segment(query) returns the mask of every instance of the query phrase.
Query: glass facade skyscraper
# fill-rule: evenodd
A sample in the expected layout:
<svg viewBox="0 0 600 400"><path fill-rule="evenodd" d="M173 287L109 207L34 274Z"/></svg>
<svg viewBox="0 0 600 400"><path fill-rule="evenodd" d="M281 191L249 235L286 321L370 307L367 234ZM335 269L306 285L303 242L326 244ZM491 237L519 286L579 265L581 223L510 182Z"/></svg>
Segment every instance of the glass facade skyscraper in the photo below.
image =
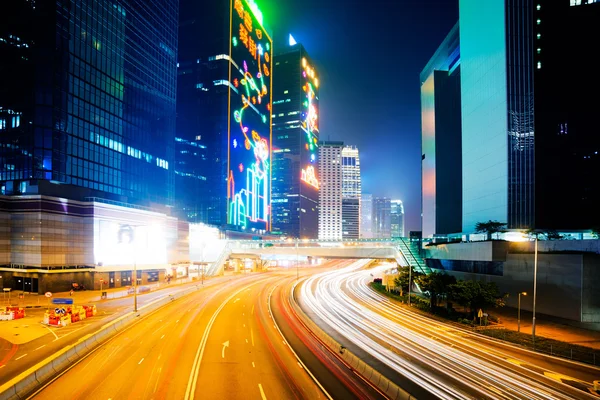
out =
<svg viewBox="0 0 600 400"><path fill-rule="evenodd" d="M272 41L269 33L264 27L261 13L253 0L240 0L205 2L183 0L181 4L177 134L181 140L177 141L178 168L177 175L178 208L184 217L249 233L263 233L271 229L271 165ZM193 160L187 158L188 144L193 142L202 147L206 155Z"/></svg>
<svg viewBox="0 0 600 400"><path fill-rule="evenodd" d="M391 237L391 202L389 198L385 197L375 197L373 200L373 237L382 239Z"/></svg>
<svg viewBox="0 0 600 400"><path fill-rule="evenodd" d="M13 2L3 5L3 22L0 26L0 55L2 62L0 72L0 180L3 194L46 194L72 198L99 197L134 203L173 204L173 143L174 139L178 2L174 0L150 1L98 1L84 0L76 2L58 0L53 2Z"/></svg>
<svg viewBox="0 0 600 400"><path fill-rule="evenodd" d="M302 45L297 43L275 56L273 89L273 157L272 206L273 220L272 231L285 236L299 238L318 238L318 207L320 180L318 174L319 102L319 77L311 59Z"/></svg>
<svg viewBox="0 0 600 400"><path fill-rule="evenodd" d="M404 209L403 204L401 200L391 200L391 209L390 213L391 227L391 237L394 238L401 237L405 237L405 230Z"/></svg>
<svg viewBox="0 0 600 400"><path fill-rule="evenodd" d="M555 229L584 230L600 225L600 213L596 205L600 200L600 188L593 179L600 171L598 123L594 115L597 107L585 99L600 89L600 79L594 74L581 75L589 66L589 49L596 46L595 27L600 15L600 4L593 2L534 0L506 0L498 2L483 2L475 0L459 0L460 22L463 203L463 232L471 232L478 221L497 220L513 229Z"/></svg>
<svg viewBox="0 0 600 400"><path fill-rule="evenodd" d="M354 146L344 146L341 152L341 178L342 200L342 240L360 238L360 215L361 181L361 176L359 152L358 148Z"/></svg>

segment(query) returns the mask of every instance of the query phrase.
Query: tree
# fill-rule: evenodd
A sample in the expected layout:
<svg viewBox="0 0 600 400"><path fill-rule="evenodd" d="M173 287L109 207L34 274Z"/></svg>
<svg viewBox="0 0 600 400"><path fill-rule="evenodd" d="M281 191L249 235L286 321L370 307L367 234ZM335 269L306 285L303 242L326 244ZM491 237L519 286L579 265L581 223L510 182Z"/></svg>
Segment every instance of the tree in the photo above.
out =
<svg viewBox="0 0 600 400"><path fill-rule="evenodd" d="M412 269L412 281L415 282L422 274L415 271L411 266L402 268L399 272L399 277L395 278L394 282L396 286L399 290L402 297L404 292L404 291L408 291L409 285L409 278L411 277L410 268Z"/></svg>
<svg viewBox="0 0 600 400"><path fill-rule="evenodd" d="M492 240L492 235L495 233L504 232L504 228L508 224L490 220L486 222L480 222L476 223L475 228L476 233L487 233L487 240Z"/></svg>
<svg viewBox="0 0 600 400"><path fill-rule="evenodd" d="M563 236L559 234L556 230L549 230L545 232L545 234L548 240L559 240L563 238Z"/></svg>
<svg viewBox="0 0 600 400"><path fill-rule="evenodd" d="M436 306L437 306L439 298L448 294L450 290L450 285L457 283L455 277L444 273L437 272L433 272L427 275L423 275L419 277L418 282L419 286L431 300L430 302L432 310Z"/></svg>
<svg viewBox="0 0 600 400"><path fill-rule="evenodd" d="M470 280L459 280L457 283L450 285L451 294L450 295L452 299L461 305L468 308L471 313L473 313L477 310L482 309L486 309L490 307L501 307L505 305L504 300L506 296L500 294L495 283L488 283Z"/></svg>

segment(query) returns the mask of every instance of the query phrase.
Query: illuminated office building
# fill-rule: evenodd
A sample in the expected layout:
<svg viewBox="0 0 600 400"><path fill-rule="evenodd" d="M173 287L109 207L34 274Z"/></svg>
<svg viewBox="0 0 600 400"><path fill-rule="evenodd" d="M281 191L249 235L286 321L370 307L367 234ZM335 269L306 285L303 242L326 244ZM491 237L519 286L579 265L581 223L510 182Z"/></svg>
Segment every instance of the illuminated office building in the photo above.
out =
<svg viewBox="0 0 600 400"><path fill-rule="evenodd" d="M361 187L360 159L358 149L354 146L344 146L341 152L341 159L342 163L341 168L342 202L342 240L353 239L358 239L360 236L360 209Z"/></svg>
<svg viewBox="0 0 600 400"><path fill-rule="evenodd" d="M404 209L403 204L401 200L391 200L390 223L391 238L405 237L405 230Z"/></svg>
<svg viewBox="0 0 600 400"><path fill-rule="evenodd" d="M360 238L363 239L373 238L373 198L372 194L363 193L361 196L360 228Z"/></svg>
<svg viewBox="0 0 600 400"><path fill-rule="evenodd" d="M319 195L318 226L318 239L323 240L342 240L342 150L344 146L343 142L320 141L318 151L318 173L321 179Z"/></svg>
<svg viewBox="0 0 600 400"><path fill-rule="evenodd" d="M76 1L56 0L52 1L11 1L3 3L0 30L0 163L0 193L8 195L48 195L80 200L93 197L147 205L170 205L173 201L173 147L175 124L177 29L178 0L122 1L117 2L84 0Z"/></svg>
<svg viewBox="0 0 600 400"><path fill-rule="evenodd" d="M189 150L189 144L194 142L205 151L205 158L197 158L198 167L179 163L177 174L178 211L186 218L197 215L196 220L248 233L263 233L271 229L271 119L272 39L263 24L262 14L253 0L239 0L207 2L183 0L180 5L180 41L178 69L178 102L177 133L178 139L176 153L182 161L182 151Z"/></svg>
<svg viewBox="0 0 600 400"><path fill-rule="evenodd" d="M422 155L422 235L426 238L439 234L457 233L462 231L462 216L461 115L459 28L456 24L434 54L421 73Z"/></svg>
<svg viewBox="0 0 600 400"><path fill-rule="evenodd" d="M391 202L389 198L385 197L375 197L373 200L373 234L374 238L382 239L391 237Z"/></svg>
<svg viewBox="0 0 600 400"><path fill-rule="evenodd" d="M274 56L273 102L273 158L272 191L272 232L288 237L301 238L318 238L318 207L320 183L318 173L319 104L319 76L305 49L290 36L290 46Z"/></svg>
<svg viewBox="0 0 600 400"><path fill-rule="evenodd" d="M463 231L472 231L475 223L491 219L507 223L509 228L566 229L586 229L600 225L600 186L595 178L600 171L600 140L595 103L585 99L600 89L600 78L595 74L586 74L584 79L580 72L589 69L589 51L596 46L597 21L600 17L600 4L592 1L508 0L496 2L482 2L474 0L461 0L459 4L460 30L463 190Z"/></svg>

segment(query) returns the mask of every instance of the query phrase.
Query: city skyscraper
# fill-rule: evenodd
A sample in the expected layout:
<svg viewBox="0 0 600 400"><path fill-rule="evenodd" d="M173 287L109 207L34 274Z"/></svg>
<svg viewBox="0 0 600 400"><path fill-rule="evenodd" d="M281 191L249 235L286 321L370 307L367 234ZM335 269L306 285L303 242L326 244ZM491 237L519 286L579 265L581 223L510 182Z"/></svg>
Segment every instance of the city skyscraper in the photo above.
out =
<svg viewBox="0 0 600 400"><path fill-rule="evenodd" d="M354 146L344 146L341 152L342 164L341 172L342 198L342 239L358 239L360 236L360 212L361 184L360 161L358 148Z"/></svg>
<svg viewBox="0 0 600 400"><path fill-rule="evenodd" d="M272 232L289 237L302 238L318 238L318 207L320 182L318 176L319 100L319 76L304 47L298 43L294 43L275 56L273 71L273 168L272 191Z"/></svg>
<svg viewBox="0 0 600 400"><path fill-rule="evenodd" d="M403 204L401 200L391 200L391 209L390 213L391 227L391 237L394 238L401 237L405 237L405 228L404 209Z"/></svg>
<svg viewBox="0 0 600 400"><path fill-rule="evenodd" d="M463 231L472 231L475 223L491 219L507 223L509 228L568 229L587 229L600 224L600 212L596 205L600 199L600 188L590 176L596 176L600 169L599 156L600 139L596 133L598 122L593 116L595 107L584 100L590 92L600 90L600 78L593 74L582 84L579 74L566 72L583 70L589 67L588 52L595 44L595 26L600 14L600 4L595 2L532 0L522 1L508 0L491 3L468 0L459 2L460 32L463 181Z"/></svg>
<svg viewBox="0 0 600 400"><path fill-rule="evenodd" d="M361 204L360 227L360 238L363 239L373 238L373 198L372 194L363 193L361 196Z"/></svg>
<svg viewBox="0 0 600 400"><path fill-rule="evenodd" d="M9 2L3 5L3 21L0 25L0 87L0 179L1 193L10 195L33 194L53 195L78 200L94 197L147 205L157 204L170 205L173 201L173 149L175 122L176 70L178 1L172 0L139 2L125 0L118 3L86 0L71 2L58 0L39 2Z"/></svg>
<svg viewBox="0 0 600 400"><path fill-rule="evenodd" d="M198 215L197 220L249 233L263 233L271 229L271 103L272 39L263 24L262 14L253 0L236 0L217 2L202 2L183 0L181 4L180 23L179 81L177 134L180 140L176 141L178 158L177 171L177 188L182 200L178 207L187 218ZM194 159L183 153L194 148L200 149Z"/></svg>
<svg viewBox="0 0 600 400"><path fill-rule="evenodd" d="M457 233L462 231L462 196L461 109L459 27L457 23L443 41L421 73L422 157L422 235L426 238L439 234Z"/></svg>
<svg viewBox="0 0 600 400"><path fill-rule="evenodd" d="M343 142L320 141L318 151L318 173L321 179L319 195L318 228L318 239L323 240L342 240L342 150L344 146Z"/></svg>
<svg viewBox="0 0 600 400"><path fill-rule="evenodd" d="M373 234L374 238L378 238L382 239L391 237L391 202L389 198L385 197L375 197L373 200Z"/></svg>

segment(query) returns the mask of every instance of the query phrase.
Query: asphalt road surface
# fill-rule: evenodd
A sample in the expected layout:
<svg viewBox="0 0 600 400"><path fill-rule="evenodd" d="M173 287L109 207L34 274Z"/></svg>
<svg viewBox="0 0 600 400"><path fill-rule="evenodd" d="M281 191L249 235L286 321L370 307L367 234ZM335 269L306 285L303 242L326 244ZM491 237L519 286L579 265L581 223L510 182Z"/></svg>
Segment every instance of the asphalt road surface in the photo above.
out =
<svg viewBox="0 0 600 400"><path fill-rule="evenodd" d="M314 338L304 331L299 339L287 321L294 321L281 299L286 297L296 276L295 271L254 274L186 296L156 311L114 337L32 396L37 399L185 399L325 399L382 398L379 394L355 376L342 374L333 359L310 357ZM286 337L282 336L279 324L285 326ZM297 350L293 352L288 337ZM318 372L311 377L312 369Z"/></svg>
<svg viewBox="0 0 600 400"><path fill-rule="evenodd" d="M53 354L61 348L76 341L80 338L95 331L108 322L133 310L133 296L121 298L105 300L96 303L98 315L64 327L46 327L48 333L36 339L22 344L14 344L0 338L0 385L4 383ZM232 280L238 279L238 277L227 276L207 279L203 285L199 282L179 285L144 294L138 295L138 308L162 297L190 286L199 285L201 291L216 286L220 286ZM36 323L42 324L43 312ZM9 324L13 321L7 321L2 324Z"/></svg>

